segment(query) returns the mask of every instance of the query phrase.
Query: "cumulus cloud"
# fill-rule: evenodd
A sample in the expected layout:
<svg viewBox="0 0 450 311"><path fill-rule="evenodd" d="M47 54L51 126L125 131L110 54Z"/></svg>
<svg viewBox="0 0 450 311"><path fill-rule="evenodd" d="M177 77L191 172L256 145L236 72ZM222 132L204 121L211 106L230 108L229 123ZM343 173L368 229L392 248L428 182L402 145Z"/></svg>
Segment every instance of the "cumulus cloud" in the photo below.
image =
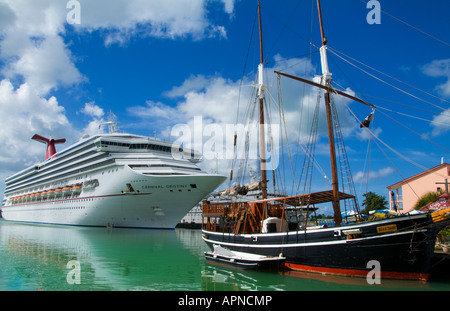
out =
<svg viewBox="0 0 450 311"><path fill-rule="evenodd" d="M424 73L429 76L439 78L443 78L445 82L437 85L436 89L439 93L441 95L446 98L450 98L450 59L443 59L439 60L435 60L427 64L422 67ZM433 118L433 123L431 124L433 128L431 135L434 137L447 133L450 129L448 125L450 118L450 110L448 109L443 111L438 115Z"/></svg>
<svg viewBox="0 0 450 311"><path fill-rule="evenodd" d="M85 103L85 105L81 112L86 115L89 116L100 119L101 118L104 116L104 111L101 107L97 106L94 102L87 102L89 103Z"/></svg>
<svg viewBox="0 0 450 311"><path fill-rule="evenodd" d="M383 178L390 175L395 171L392 167L387 167L376 171L373 171L369 172L369 180L371 180ZM360 171L353 176L354 182L363 182L367 180L367 173Z"/></svg>
<svg viewBox="0 0 450 311"><path fill-rule="evenodd" d="M90 120L87 126L83 129L83 133L85 134L92 135L100 133L103 133L104 131L102 124L104 123L104 119L103 118L105 114L103 109L97 105L93 102L87 102L89 103L85 103L85 105L81 111L79 111L90 119Z"/></svg>
<svg viewBox="0 0 450 311"><path fill-rule="evenodd" d="M100 126L105 112L93 102L87 103L81 111L87 118L87 126L82 130L74 129L67 118L65 109L52 94L60 88L82 84L88 80L77 67L77 57L73 55L65 38L68 31L83 33L97 31L103 36L105 45L119 44L126 45L132 37L185 38L196 40L213 37L226 37L225 27L210 22L208 6L218 3L225 14L232 14L234 7L234 0L163 0L118 0L72 1L80 4L80 24L69 25L67 17L70 12L69 1L39 0L0 0L0 91L0 114L3 118L0 136L3 151L0 156L0 176L5 176L37 161L42 159L43 152L41 144L27 143L35 132L48 137L57 134L69 142L77 140L83 133L93 134L103 130Z"/></svg>
<svg viewBox="0 0 450 311"><path fill-rule="evenodd" d="M51 90L61 86L66 86L82 82L83 77L76 67L71 54L60 34L64 32L65 8L61 2L47 1L26 1L22 0L12 1L2 0L0 4L0 13L6 20L2 23L0 42L0 56L5 63L1 73L7 78L19 81L24 80L40 94L45 95Z"/></svg>
<svg viewBox="0 0 450 311"><path fill-rule="evenodd" d="M26 48L18 56L17 61L11 63L5 74L13 78L18 75L22 77L41 94L48 94L52 89L56 89L59 86L69 86L81 82L84 78L73 63L70 51L66 48L61 37L57 36L44 39L39 45L33 45Z"/></svg>
<svg viewBox="0 0 450 311"><path fill-rule="evenodd" d="M242 126L259 122L258 111L258 103L256 99L256 75L253 71L241 81L228 79L216 74L211 76L199 75L191 75L182 83L163 93L169 103L149 101L144 105L131 107L126 111L135 117L142 118L145 122L164 133L162 137L167 137L172 133L172 139L176 139L204 153L211 161L202 164L221 173L228 174L230 161L215 161L214 154L219 160L230 159L234 152L233 141L236 128L231 127L236 124ZM286 130L282 123L285 121L289 142L304 144L309 133L313 114L317 101L318 89L286 78L282 78L283 116L279 115L278 82L272 71L285 69L284 72L312 79L314 68L308 59L302 58L296 58L285 60L278 54L274 58L276 64L272 67L267 66L265 71L266 97L266 119L279 128L270 129L279 132ZM347 99L337 98L336 101L344 135L356 135L354 129L359 126L348 113L340 101L344 99L347 104L351 103ZM327 133L325 119L320 117L318 128L319 137ZM255 129L252 137L256 142L250 143L250 153L257 153L257 137ZM237 152L242 159L243 146L245 137L239 136L238 141L241 145ZM319 112L323 115L325 108L322 100L319 104ZM186 131L190 134L180 138L180 128ZM323 146L319 144L317 148L319 152ZM353 92L348 88L349 93Z"/></svg>
<svg viewBox="0 0 450 311"><path fill-rule="evenodd" d="M213 36L226 36L226 32L223 26L212 24L209 19L207 6L220 1L194 0L166 0L162 1L156 0L119 0L115 1L103 0L81 2L81 23L74 29L85 31L105 30L105 44L122 44L127 42L130 37L138 35L165 38L190 37L195 40ZM223 11L227 14L232 14L234 7L234 0L221 0L224 4Z"/></svg>
<svg viewBox="0 0 450 311"><path fill-rule="evenodd" d="M435 60L430 63L423 66L423 72L427 75L438 78L443 77L446 81L438 85L437 89L439 93L446 97L450 97L450 59L443 59L441 60Z"/></svg>
<svg viewBox="0 0 450 311"><path fill-rule="evenodd" d="M37 133L43 136L51 137L56 133L60 136L70 139L74 139L74 131L65 115L64 108L59 105L56 97L43 98L31 87L26 83L22 84L18 89L15 89L11 82L7 80L0 81L0 115L5 116L2 120L2 127L0 127L0 136L2 140L2 147L3 151L0 156L0 167L6 168L13 171L38 160L42 160L45 152L41 144L29 144L32 134Z"/></svg>
<svg viewBox="0 0 450 311"><path fill-rule="evenodd" d="M36 1L16 0L12 1L0 0L0 14L2 18L0 22L0 56L7 65L2 69L2 73L10 79L22 77L41 93L45 94L61 85L65 86L83 82L85 78L78 70L73 57L63 38L68 26L66 16L70 13L65 1L58 1L40 0ZM80 23L73 25L73 30L81 32L87 32L99 30L103 34L106 45L117 44L124 44L133 36L150 36L162 38L173 38L189 36L195 40L199 40L206 37L219 36L226 37L226 31L222 25L216 25L211 23L208 18L207 4L211 1L201 0L167 0L163 1L121 0L116 1L102 0L94 1L80 1ZM231 14L234 7L234 0L223 0L225 13Z"/></svg>
<svg viewBox="0 0 450 311"><path fill-rule="evenodd" d="M450 126L448 126L450 119L450 109L449 109L442 112L438 115L433 117L433 122L435 123L432 123L433 129L431 135L434 137L439 136L450 131Z"/></svg>

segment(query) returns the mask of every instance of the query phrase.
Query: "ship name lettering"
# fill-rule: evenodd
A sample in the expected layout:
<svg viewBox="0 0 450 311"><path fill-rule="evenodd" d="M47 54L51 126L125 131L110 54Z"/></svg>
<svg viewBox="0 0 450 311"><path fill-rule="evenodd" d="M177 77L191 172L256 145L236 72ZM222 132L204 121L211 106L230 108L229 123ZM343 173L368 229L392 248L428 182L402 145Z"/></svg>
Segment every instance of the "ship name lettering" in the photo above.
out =
<svg viewBox="0 0 450 311"><path fill-rule="evenodd" d="M175 184L171 185L166 185L166 188L170 188L168 189L173 188L171 189L176 188L185 188L188 186L186 185L178 185Z"/></svg>
<svg viewBox="0 0 450 311"><path fill-rule="evenodd" d="M163 189L163 186L159 185L145 185L141 187L143 188L141 189Z"/></svg>

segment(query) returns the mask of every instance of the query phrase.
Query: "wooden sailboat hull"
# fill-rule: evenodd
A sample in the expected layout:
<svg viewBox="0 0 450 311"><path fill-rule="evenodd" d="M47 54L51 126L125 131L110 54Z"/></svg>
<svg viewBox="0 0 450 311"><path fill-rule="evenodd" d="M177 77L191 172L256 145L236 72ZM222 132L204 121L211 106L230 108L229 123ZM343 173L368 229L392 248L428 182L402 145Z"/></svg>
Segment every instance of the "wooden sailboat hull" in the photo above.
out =
<svg viewBox="0 0 450 311"><path fill-rule="evenodd" d="M438 229L434 224L429 214L418 214L420 215L400 216L395 218L337 227L275 233L268 233L240 234L215 232L203 230L203 239L208 245L217 244L232 250L271 256L277 256L281 254L286 258L285 267L295 270L340 275L366 277L372 271L379 268L381 278L407 279L414 279L425 280L429 279L429 271L433 254L435 239Z"/></svg>

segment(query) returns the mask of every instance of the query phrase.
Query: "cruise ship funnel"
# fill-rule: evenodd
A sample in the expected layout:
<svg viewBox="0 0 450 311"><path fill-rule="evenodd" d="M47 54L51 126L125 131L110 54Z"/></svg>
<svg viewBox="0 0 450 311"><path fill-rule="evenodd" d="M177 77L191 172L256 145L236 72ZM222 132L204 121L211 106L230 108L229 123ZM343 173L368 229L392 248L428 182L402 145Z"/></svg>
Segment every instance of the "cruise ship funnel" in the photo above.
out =
<svg viewBox="0 0 450 311"><path fill-rule="evenodd" d="M37 134L36 134L31 138L34 140L47 144L47 148L46 152L45 159L46 160L56 154L56 149L55 144L65 143L66 141L66 139L65 138L59 139L49 139L41 136Z"/></svg>

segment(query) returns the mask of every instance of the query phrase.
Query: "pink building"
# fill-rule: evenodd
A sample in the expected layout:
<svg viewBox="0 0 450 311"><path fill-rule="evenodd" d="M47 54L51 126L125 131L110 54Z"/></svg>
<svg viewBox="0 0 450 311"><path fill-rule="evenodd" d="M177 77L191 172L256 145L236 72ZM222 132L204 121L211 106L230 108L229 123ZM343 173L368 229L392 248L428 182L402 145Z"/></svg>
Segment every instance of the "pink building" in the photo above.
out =
<svg viewBox="0 0 450 311"><path fill-rule="evenodd" d="M415 175L392 185L387 187L389 191L389 205L391 210L396 210L402 213L404 213L412 210L415 204L422 195L431 191L439 191L448 193L450 180L450 164L442 163L442 164Z"/></svg>

